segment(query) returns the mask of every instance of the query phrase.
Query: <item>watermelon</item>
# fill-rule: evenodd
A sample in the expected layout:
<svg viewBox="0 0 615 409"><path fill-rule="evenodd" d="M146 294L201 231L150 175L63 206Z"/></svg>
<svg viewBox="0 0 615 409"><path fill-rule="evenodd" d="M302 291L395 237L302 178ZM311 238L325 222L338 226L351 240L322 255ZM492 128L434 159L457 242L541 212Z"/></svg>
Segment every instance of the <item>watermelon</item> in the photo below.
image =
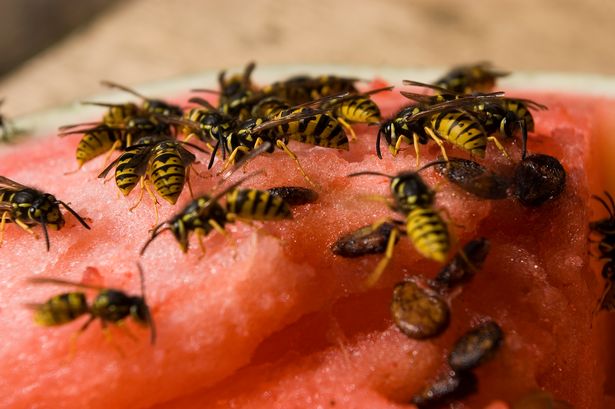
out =
<svg viewBox="0 0 615 409"><path fill-rule="evenodd" d="M51 249L14 225L7 225L2 246L0 333L4 334L0 350L0 393L4 407L19 408L192 408L203 407L274 408L311 407L388 408L407 407L412 396L440 374L455 340L477 324L491 318L501 326L506 339L495 357L476 370L479 391L463 400L464 407L500 409L538 388L581 409L615 407L607 393L612 377L612 332L605 314L591 315L602 284L589 263L587 236L591 194L607 187L601 160L606 135L615 128L609 113L615 110L615 102L597 98L523 92L516 94L546 104L550 110L536 113L536 131L530 135L529 151L559 157L567 173L567 186L560 197L537 208L526 208L514 199L495 201L481 200L444 181L432 168L422 174L427 183L437 187L436 206L448 215L456 244L482 235L491 241L491 250L483 267L451 302L450 327L439 337L428 340L410 340L394 326L389 309L393 286L409 276L435 277L442 265L421 257L403 237L397 246L392 260L378 284L369 288L363 283L381 258L377 254L350 260L333 254L329 248L343 234L393 214L383 203L365 199L369 195L388 195L388 179L375 177L347 178L350 173L368 170L391 174L415 168L414 148L408 146L397 156L378 159L374 152L375 128L356 125L358 140L345 152L293 143L289 144L316 185L319 201L294 208L292 220L227 225L230 239L213 232L204 239L207 253L203 256L194 240L187 254L182 253L171 234L161 235L141 258L139 252L154 221L154 208L148 197L131 212L137 193L122 198L113 182L104 183L96 177L104 165L102 157L86 164L80 172L63 175L74 168L74 151L79 137L43 138L5 147L0 153L0 175L53 194L87 219L93 230L87 231L69 214L62 230L50 232ZM77 338L72 355L70 338L84 322L80 320L58 327L37 327L26 304L40 303L68 289L61 286L31 284L29 277L51 277L121 289L136 296L140 291L137 260L145 270L145 292L159 333L155 345L150 345L148 331L128 320L124 328L111 325L109 342L96 322ZM245 172L264 170L242 184L250 187L307 186L291 159L281 151L251 160ZM193 166L204 177L192 177L192 189L198 194L211 192L220 180L207 167L206 156ZM399 94L374 95L385 116L393 114L405 101ZM483 163L492 170L509 171L511 164L491 145ZM166 220L192 199L186 188L175 207L162 202L159 217ZM433 144L421 146L421 164L434 159L441 151ZM520 143L508 140L505 147L514 158L520 158ZM243 177L239 171L228 183ZM449 146L449 153L462 154Z"/></svg>

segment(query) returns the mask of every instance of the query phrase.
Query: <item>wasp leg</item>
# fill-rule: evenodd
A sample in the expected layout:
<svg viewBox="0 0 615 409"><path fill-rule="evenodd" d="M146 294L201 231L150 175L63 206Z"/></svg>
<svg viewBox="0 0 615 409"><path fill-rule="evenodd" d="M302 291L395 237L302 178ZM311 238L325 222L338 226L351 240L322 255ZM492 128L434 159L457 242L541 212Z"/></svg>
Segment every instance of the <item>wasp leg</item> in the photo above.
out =
<svg viewBox="0 0 615 409"><path fill-rule="evenodd" d="M79 330L72 334L69 343L69 352L67 358L67 362L71 362L76 354L77 344L78 337L83 333L96 318L96 317L91 314L87 321L81 326Z"/></svg>
<svg viewBox="0 0 615 409"><path fill-rule="evenodd" d="M416 165L418 168L420 161L419 142L419 138L417 134L414 131L413 133L413 143L416 155Z"/></svg>
<svg viewBox="0 0 615 409"><path fill-rule="evenodd" d="M116 140L111 147L105 156L104 159L103 169L101 169L101 171L105 168L108 163L109 160L114 151L120 147L121 145L121 141L117 140ZM130 138L127 141L127 146L130 146L129 142Z"/></svg>
<svg viewBox="0 0 615 409"><path fill-rule="evenodd" d="M281 140L277 140L276 145L290 156L295 162L299 171L300 171L307 182L314 187L318 187L308 176L303 168L300 163L295 153L291 151L285 143Z"/></svg>
<svg viewBox="0 0 615 409"><path fill-rule="evenodd" d="M392 155L395 156L398 154L401 148L401 146L402 142L406 139L404 138L406 137L400 136L397 140L395 145L394 146L393 150L391 150Z"/></svg>
<svg viewBox="0 0 615 409"><path fill-rule="evenodd" d="M346 131L350 134L349 137L349 141L353 141L357 140L356 134L354 130L350 124L342 118L340 117L336 119L341 125L344 129Z"/></svg>
<svg viewBox="0 0 615 409"><path fill-rule="evenodd" d="M221 170L218 174L224 173L229 167L235 163L235 159L239 151L246 153L249 153L250 149L244 146L240 146L235 148L224 163L224 164Z"/></svg>
<svg viewBox="0 0 615 409"><path fill-rule="evenodd" d="M108 326L107 326L105 321L101 321L102 331L106 342L110 344L118 353L122 358L125 358L126 356L124 352L118 344L114 342L113 338Z"/></svg>
<svg viewBox="0 0 615 409"><path fill-rule="evenodd" d="M138 338L130 329L126 324L124 320L122 320L117 322L117 327L121 329L125 334L135 342L138 342Z"/></svg>
<svg viewBox="0 0 615 409"><path fill-rule="evenodd" d="M134 205L129 208L129 211L132 212L141 202L143 198L144 194L144 180L142 177L140 180L140 192L139 197L137 201Z"/></svg>
<svg viewBox="0 0 615 409"><path fill-rule="evenodd" d="M376 267L376 268L370 275L364 283L369 287L373 287L380 278L385 269L392 258L393 254L394 247L396 243L397 235L399 234L397 228L393 228L389 237L386 248L385 255L380 261Z"/></svg>
<svg viewBox="0 0 615 409"><path fill-rule="evenodd" d="M145 188L145 189L152 200L154 204L155 218L154 226L158 225L159 219L159 214L158 209L160 205L160 204L156 196L153 191L152 191L150 186L149 183L145 182L143 184Z"/></svg>
<svg viewBox="0 0 615 409"><path fill-rule="evenodd" d="M4 211L1 217L0 226L0 246L2 245L3 241L5 228L7 219L11 219L10 214L8 211Z"/></svg>
<svg viewBox="0 0 615 409"><path fill-rule="evenodd" d="M183 140L183 142L187 142L194 137L196 137L196 134L193 132L192 132L186 136Z"/></svg>
<svg viewBox="0 0 615 409"><path fill-rule="evenodd" d="M447 154L442 141L438 136L436 136L434 132L430 128L426 127L424 127L425 132L437 143L441 150L443 156L446 161L449 161Z"/></svg>
<svg viewBox="0 0 615 409"><path fill-rule="evenodd" d="M204 234L202 229L197 229L195 233L196 233L196 235L200 250L201 250L201 254L200 258L203 258L206 254L206 248L203 241Z"/></svg>
<svg viewBox="0 0 615 409"><path fill-rule="evenodd" d="M26 224L22 221L18 219L14 219L15 224L27 232L32 235L37 239L39 238L37 234Z"/></svg>
<svg viewBox="0 0 615 409"><path fill-rule="evenodd" d="M490 136L486 138L492 141L496 146L510 162L511 161L513 160L511 158L505 149L499 141L495 136Z"/></svg>
<svg viewBox="0 0 615 409"><path fill-rule="evenodd" d="M611 280L607 280L601 295L592 313L592 316L594 316L603 308L603 304L613 284Z"/></svg>
<svg viewBox="0 0 615 409"><path fill-rule="evenodd" d="M189 191L192 200L193 199L195 198L190 180L190 175L191 171L196 173L198 176L198 172L195 171L197 170L192 170L192 166L188 166L186 170L186 181Z"/></svg>

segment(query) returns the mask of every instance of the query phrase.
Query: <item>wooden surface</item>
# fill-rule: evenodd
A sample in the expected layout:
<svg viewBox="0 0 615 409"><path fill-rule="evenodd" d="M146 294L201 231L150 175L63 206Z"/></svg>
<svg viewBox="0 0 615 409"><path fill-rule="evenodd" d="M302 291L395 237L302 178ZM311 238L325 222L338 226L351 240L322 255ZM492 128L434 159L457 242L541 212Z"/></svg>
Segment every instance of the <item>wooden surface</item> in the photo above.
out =
<svg viewBox="0 0 615 409"><path fill-rule="evenodd" d="M212 69L237 68L254 59L261 66L276 64L334 63L402 67L444 67L456 64L487 60L505 70L546 71L615 74L615 0L519 0L515 1L395 0L380 1L324 0L251 0L202 1L194 0L131 0L110 9L85 28L32 59L0 82L0 96L7 98L2 112L11 116L46 108L103 92L98 80L109 79L131 85Z"/></svg>

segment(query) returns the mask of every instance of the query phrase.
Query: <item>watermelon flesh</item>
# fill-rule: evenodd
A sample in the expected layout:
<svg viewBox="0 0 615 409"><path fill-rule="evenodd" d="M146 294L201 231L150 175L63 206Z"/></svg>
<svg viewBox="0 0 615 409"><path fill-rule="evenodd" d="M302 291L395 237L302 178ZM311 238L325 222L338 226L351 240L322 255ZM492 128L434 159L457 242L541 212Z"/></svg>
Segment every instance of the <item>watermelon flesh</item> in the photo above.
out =
<svg viewBox="0 0 615 409"><path fill-rule="evenodd" d="M594 321L591 313L602 285L589 265L587 242L590 194L604 189L602 174L592 161L595 140L614 126L600 110L615 103L598 99L522 93L551 108L536 114L536 132L530 136L529 150L558 156L567 171L567 186L561 197L536 209L526 209L512 199L494 202L477 199L442 180L431 169L423 174L428 184L439 184L435 206L448 212L456 240L462 243L481 234L491 240L491 251L483 268L453 301L450 328L436 340L416 341L406 338L391 323L389 305L393 285L409 275L435 276L440 266L419 256L406 239L401 240L384 275L374 288L365 288L364 281L379 260L379 255L347 260L333 255L328 247L341 235L383 217L394 216L382 203L367 200L362 196L388 193L388 179L376 177L346 178L348 173L369 170L390 174L414 168L414 148L408 147L396 157L377 158L374 153L375 127L355 126L358 137L348 153L291 143L308 175L319 185L317 203L295 208L293 221L229 225L231 240L213 233L204 240L208 251L204 257L193 239L189 253L183 255L170 234L160 236L140 260L146 273L146 295L159 332L156 345L149 345L147 330L129 322L126 326L136 341L121 328L111 327L112 342L106 341L97 323L79 336L74 356L70 358L70 339L83 321L52 328L36 327L25 304L44 301L67 288L27 283L28 276L47 276L119 288L136 295L140 289L135 261L154 221L153 205L148 197L132 212L128 212L137 195L121 198L113 182L105 183L95 177L103 166L102 157L85 165L82 171L64 177L63 173L74 168L74 150L79 137L48 138L5 148L1 153L0 174L54 194L91 221L92 231L86 231L69 214L63 230L50 232L51 250L14 225L7 226L2 247L0 333L4 334L0 350L0 395L6 408L65 408L316 407L385 408L406 407L410 397L437 376L455 339L479 321L492 317L505 332L505 343L494 359L478 369L479 391L462 402L469 408L504 407L533 389L543 389L581 409L614 407L606 392L608 364L609 322L603 313ZM246 171L266 170L243 184L262 189L283 185L305 186L305 181L285 153L278 152L252 160ZM219 180L206 171L207 157L194 167L206 176L191 178L196 193L209 192ZM394 93L374 96L385 116L393 113L406 100ZM491 145L484 164L494 170L510 171L512 165ZM169 218L191 199L186 189L175 207L162 202L161 219ZM432 160L440 153L436 145L421 145L421 163ZM504 143L511 156L519 158L520 148L516 142ZM449 154L461 154L449 146Z"/></svg>

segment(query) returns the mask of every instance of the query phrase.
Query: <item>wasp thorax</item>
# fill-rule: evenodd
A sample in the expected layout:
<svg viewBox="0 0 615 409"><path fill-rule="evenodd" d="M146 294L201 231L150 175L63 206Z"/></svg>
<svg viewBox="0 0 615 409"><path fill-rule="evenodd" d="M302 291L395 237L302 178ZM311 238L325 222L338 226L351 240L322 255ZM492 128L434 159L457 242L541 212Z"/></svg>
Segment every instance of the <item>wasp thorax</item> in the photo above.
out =
<svg viewBox="0 0 615 409"><path fill-rule="evenodd" d="M431 206L434 201L434 192L425 184L420 176L415 172L408 172L406 173L401 173L392 180L391 185L391 189L397 205L401 211L408 211L417 206Z"/></svg>
<svg viewBox="0 0 615 409"><path fill-rule="evenodd" d="M151 320L151 316L149 308L145 302L144 298L139 296L130 297L131 303L130 311L130 315L134 321L140 324L148 326Z"/></svg>
<svg viewBox="0 0 615 409"><path fill-rule="evenodd" d="M100 292L94 300L91 307L91 311L94 316L99 317L105 321L113 322L117 322L127 317L130 313L133 298L120 291L109 289Z"/></svg>

